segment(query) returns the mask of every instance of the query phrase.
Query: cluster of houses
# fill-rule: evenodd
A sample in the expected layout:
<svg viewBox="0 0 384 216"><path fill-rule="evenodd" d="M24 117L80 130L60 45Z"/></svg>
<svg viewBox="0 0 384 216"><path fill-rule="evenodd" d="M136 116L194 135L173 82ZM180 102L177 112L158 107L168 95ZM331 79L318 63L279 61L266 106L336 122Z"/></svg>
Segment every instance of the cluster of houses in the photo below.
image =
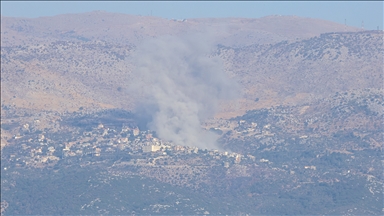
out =
<svg viewBox="0 0 384 216"><path fill-rule="evenodd" d="M8 159L13 160L17 159L19 166L43 166L49 164L54 164L62 159L79 158L84 159L87 157L113 157L117 155L131 155L147 157L155 157L159 155L167 155L171 152L178 155L191 154L203 154L218 159L222 157L231 158L233 163L240 163L243 156L236 153L223 152L216 150L203 150L196 147L192 147L172 144L174 143L161 140L153 136L153 131L141 130L137 127L131 127L123 125L122 127L115 127L112 125L107 126L100 123L95 127L90 130L71 131L67 137L57 137L48 131L42 131L38 134L34 133L17 134L13 137L14 147ZM21 127L29 130L29 125L25 124ZM224 167L229 167L229 163L224 163ZM16 146L21 146L21 149Z"/></svg>

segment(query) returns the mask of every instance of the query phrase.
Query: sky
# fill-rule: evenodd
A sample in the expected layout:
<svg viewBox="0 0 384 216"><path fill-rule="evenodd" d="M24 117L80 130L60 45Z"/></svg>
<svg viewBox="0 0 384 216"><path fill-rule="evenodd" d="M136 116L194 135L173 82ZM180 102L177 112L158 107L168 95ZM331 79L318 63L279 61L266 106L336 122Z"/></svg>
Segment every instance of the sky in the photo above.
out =
<svg viewBox="0 0 384 216"><path fill-rule="evenodd" d="M383 1L268 1L270 2L262 1L113 1L66 1L5 1L1 0L1 15L5 16L33 18L44 16L52 16L61 14L89 12L99 10L110 12L145 16L149 15L171 19L218 17L233 17L256 18L271 15L294 15L298 16L322 19L357 27L363 27L369 30L383 29Z"/></svg>

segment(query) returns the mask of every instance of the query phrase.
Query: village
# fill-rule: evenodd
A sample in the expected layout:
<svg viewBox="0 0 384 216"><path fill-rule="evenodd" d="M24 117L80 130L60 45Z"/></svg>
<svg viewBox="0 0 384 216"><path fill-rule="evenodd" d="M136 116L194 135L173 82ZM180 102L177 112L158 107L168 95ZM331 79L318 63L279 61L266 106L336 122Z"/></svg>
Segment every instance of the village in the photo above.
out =
<svg viewBox="0 0 384 216"><path fill-rule="evenodd" d="M85 130L66 132L61 131L61 135L47 131L35 130L33 125L40 122L38 119L33 122L22 125L18 133L11 138L9 148L5 148L6 154L2 154L5 160L18 167L32 167L36 168L53 167L59 162L72 163L76 161L83 163L88 160L110 160L127 159L130 163L138 165L154 165L158 164L167 165L171 165L176 163L173 158L191 155L207 157L227 168L234 164L247 163L255 163L256 159L253 155L243 155L238 153L226 151L220 151L216 149L200 149L196 147L177 145L171 142L164 141L154 136L152 131L146 130L141 130L137 127L130 127L125 125L120 128L112 125L107 126L100 123L91 130ZM259 161L264 162L268 161L266 158ZM206 166L213 163L207 161ZM266 137L270 134L265 133Z"/></svg>
<svg viewBox="0 0 384 216"><path fill-rule="evenodd" d="M344 133L323 134L323 130L317 130L318 121L324 121L323 127L331 127L334 114L343 115L341 106L324 116L314 115L296 117L290 114L296 112L305 113L309 106L301 107L279 107L249 111L245 115L225 120L208 121L201 125L202 129L219 135L218 143L221 149L206 149L183 145L163 140L157 136L156 131L151 131L140 125L130 113L116 110L91 112L81 111L64 114L56 113L31 114L7 110L7 119L2 119L2 132L7 143L2 149L2 175L12 178L20 178L28 172L35 173L35 178L41 178L41 174L65 176L70 175L78 176L76 172L83 173L84 170L99 170L95 178L99 183L91 182L86 187L96 187L125 179L131 179L136 177L154 180L159 184L169 184L175 189L185 188L189 191L209 191L208 193L226 194L229 189L243 190L241 185L246 185L245 191L248 199L256 199L264 194L294 193L302 188L314 187L316 195L326 188L333 192L334 185L341 184L351 178L357 179L355 183L366 182L367 187L355 193L353 189L347 197L367 198L380 193L382 182L374 176L380 176L380 165L376 162L379 157L381 146L375 142L380 138L374 130L363 134L363 130ZM8 179L3 182L13 188L14 180Z"/></svg>

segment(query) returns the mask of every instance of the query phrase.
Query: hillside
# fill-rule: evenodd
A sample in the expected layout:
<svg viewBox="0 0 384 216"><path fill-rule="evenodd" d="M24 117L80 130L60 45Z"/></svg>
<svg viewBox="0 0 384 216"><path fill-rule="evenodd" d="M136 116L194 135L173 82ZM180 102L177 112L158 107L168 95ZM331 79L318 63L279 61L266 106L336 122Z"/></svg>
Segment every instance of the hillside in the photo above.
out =
<svg viewBox="0 0 384 216"><path fill-rule="evenodd" d="M217 117L229 117L244 113L248 109L268 107L281 104L293 105L341 91L364 88L381 88L383 48L382 32L374 31L324 33L320 31L338 30L337 24L302 18L270 16L259 19L198 19L185 22L157 19L153 17L137 17L125 15L114 16L126 16L129 21L126 25L131 26L140 21L149 25L161 25L147 20L155 20L169 24L170 31L159 32L155 29L150 30L153 34L158 35L184 29L183 25L194 25L197 30L203 31L204 27L198 25L210 25L216 23L219 32L223 23L238 23L232 25L245 30L239 32L235 29L226 30L228 37L240 38L247 34L252 25L258 26L252 34L267 41L262 42L251 39L241 39L241 47L224 45L228 40L215 35L217 47L211 55L220 57L224 63L226 73L241 84L242 96L235 101L223 103L221 112ZM90 14L64 15L55 17L21 20L14 18L4 18L2 31L1 64L2 104L39 110L72 111L82 108L119 108L132 109L136 96L129 91L129 82L135 74L132 63L128 60L135 52L134 40L128 43L122 43L112 38L126 34L127 38L132 37L132 30L111 35L99 33L100 29L89 25L89 17L104 17L112 20L113 14L95 12ZM72 22L73 16L83 21L90 28L95 28L74 37L68 37L51 28L67 30L76 28L63 24ZM26 45L12 45L21 42L16 38L9 41L9 32L21 23L30 27L30 30L21 30L15 34L29 39L22 40ZM299 21L297 28L305 28L289 31L283 28ZM117 19L121 20L110 27L113 29L123 31L117 24L123 19ZM78 37L88 37L91 32L93 36L85 41ZM298 30L302 38L295 35ZM53 34L42 35L45 31ZM58 25L59 20L66 20ZM269 28L273 24L276 28Z"/></svg>
<svg viewBox="0 0 384 216"><path fill-rule="evenodd" d="M226 62L226 69L239 79L245 90L246 105L247 109L251 107L260 108L270 105L288 104L292 105L316 98L321 98L340 91L347 91L355 89L374 88L382 88L383 68L382 62L384 49L383 42L383 32L367 31L355 33L326 33L316 37L292 43L284 41L273 45L255 45L238 48L223 47L219 48L219 54Z"/></svg>
<svg viewBox="0 0 384 216"><path fill-rule="evenodd" d="M266 214L270 215L299 214L307 215L324 214L382 215L383 191L382 166L381 162L383 143L383 90L373 88L338 93L328 97L298 106L287 106L250 110L244 115L229 119L221 119L205 125L206 129L220 133L219 145L223 150L210 150L169 143L156 137L156 133L142 128L138 129L134 114L121 110L107 110L95 112L84 111L62 114L51 112L31 114L10 108L6 109L6 121L2 122L1 129L15 135L7 139L10 144L2 149L2 198L2 207L6 214L94 214L98 213L113 214L226 214L240 215L247 214ZM154 143L165 143L162 150L149 152L143 150L150 143Z"/></svg>
<svg viewBox="0 0 384 216"><path fill-rule="evenodd" d="M1 214L75 214L170 215L174 214L287 215L335 214L340 215L383 215L383 184L382 168L384 99L383 82L383 31L367 31L327 21L293 16L268 16L257 19L225 18L171 20L155 17L96 12L29 19L1 16Z"/></svg>

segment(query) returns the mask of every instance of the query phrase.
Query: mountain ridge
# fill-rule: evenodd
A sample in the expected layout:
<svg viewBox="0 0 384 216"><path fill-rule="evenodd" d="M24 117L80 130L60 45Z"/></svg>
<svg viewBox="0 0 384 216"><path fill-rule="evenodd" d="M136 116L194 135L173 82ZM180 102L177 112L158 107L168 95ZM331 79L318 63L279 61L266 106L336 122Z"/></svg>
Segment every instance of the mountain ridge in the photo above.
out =
<svg viewBox="0 0 384 216"><path fill-rule="evenodd" d="M221 111L216 115L222 117L231 117L244 113L249 109L269 107L281 104L289 104L302 103L315 97L322 97L340 91L356 88L381 88L382 70L381 56L383 52L382 31L361 31L357 28L350 27L326 21L292 16L268 16L257 19L243 18L209 18L178 20L169 20L162 18L117 14L102 12L92 12L81 14L73 14L29 19L21 18L2 18L1 41L1 64L2 104L45 110L49 109L63 112L67 110L75 111L81 108L133 108L135 95L130 95L128 83L134 71L133 65L127 61L135 51L136 44L149 37L158 37L164 34L184 35L189 27L193 27L190 31L204 31L210 28L218 48L211 55L218 56L223 60L226 73L241 84L243 95L236 101L222 102ZM124 43L116 37L130 37ZM123 33L112 36L108 28L112 31ZM160 24L162 29L152 27ZM101 22L104 26L95 27Z"/></svg>
<svg viewBox="0 0 384 216"><path fill-rule="evenodd" d="M67 14L48 17L30 18L21 18L1 17L3 43L11 43L22 44L23 41L12 41L12 38L8 38L5 34L15 37L19 36L23 39L30 37L39 37L50 40L64 39L69 40L104 40L116 42L124 44L129 43L135 43L145 38L167 34L176 35L183 34L193 31L204 31L211 30L221 42L230 45L238 45L242 46L244 42L249 41L248 45L254 43L273 43L283 40L296 40L296 38L308 38L325 32L348 31L359 31L360 29L328 21L316 19L293 16L268 16L256 19L248 18L204 18L177 20L171 20L157 17L143 16L102 12L93 12L78 14ZM23 35L23 32L28 33L28 35Z"/></svg>

